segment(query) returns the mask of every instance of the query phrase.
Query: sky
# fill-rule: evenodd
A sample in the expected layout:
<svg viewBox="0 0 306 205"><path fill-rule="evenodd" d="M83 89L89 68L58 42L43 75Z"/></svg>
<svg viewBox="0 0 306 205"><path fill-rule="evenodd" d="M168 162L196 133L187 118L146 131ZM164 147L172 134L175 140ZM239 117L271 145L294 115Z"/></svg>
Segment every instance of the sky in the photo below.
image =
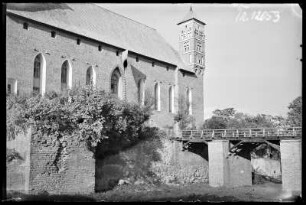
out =
<svg viewBox="0 0 306 205"><path fill-rule="evenodd" d="M298 4L192 4L96 4L109 10L156 29L174 49L178 50L179 28L177 24L187 13L191 5L198 19L206 23L205 30L206 39L205 46L206 57L205 61L206 67L204 74L204 119L211 117L213 110L233 107L237 111L254 115L259 114L279 115L286 117L288 110L288 105L297 97L301 95L302 89L302 49L302 11Z"/></svg>

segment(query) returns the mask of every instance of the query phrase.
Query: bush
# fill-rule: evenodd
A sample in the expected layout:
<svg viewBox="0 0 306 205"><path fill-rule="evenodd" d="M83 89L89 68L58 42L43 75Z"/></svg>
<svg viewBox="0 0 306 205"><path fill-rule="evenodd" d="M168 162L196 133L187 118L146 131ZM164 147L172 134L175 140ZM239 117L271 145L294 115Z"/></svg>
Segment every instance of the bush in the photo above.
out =
<svg viewBox="0 0 306 205"><path fill-rule="evenodd" d="M188 107L189 107L188 103L183 95L181 95L179 96L178 105L178 111L176 115L174 117L174 121L179 123L179 127L181 130L188 129L196 129L195 122L195 118L192 116L188 114Z"/></svg>
<svg viewBox="0 0 306 205"><path fill-rule="evenodd" d="M46 93L44 97L38 96L7 96L7 139L13 139L16 133L20 132L29 126L33 127L32 131L34 136L34 142L39 143L47 140L61 142L67 140L85 141L90 149L93 151L97 144L107 141L125 146L139 140L139 134L144 128L144 123L150 118L151 112L148 107L141 107L136 104L128 103L120 100L112 95L101 90L93 89L87 85L86 87L78 87L74 88L68 92L59 93L53 92Z"/></svg>

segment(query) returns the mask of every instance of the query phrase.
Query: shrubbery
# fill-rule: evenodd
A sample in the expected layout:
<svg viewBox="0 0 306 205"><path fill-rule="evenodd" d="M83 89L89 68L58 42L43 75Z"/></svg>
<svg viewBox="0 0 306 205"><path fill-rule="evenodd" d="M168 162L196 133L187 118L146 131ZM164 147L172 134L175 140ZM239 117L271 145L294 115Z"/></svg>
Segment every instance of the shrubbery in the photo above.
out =
<svg viewBox="0 0 306 205"><path fill-rule="evenodd" d="M180 95L178 101L178 110L177 114L174 117L174 121L178 123L179 123L179 127L181 130L188 129L194 129L196 128L195 123L195 118L191 115L188 114L188 107L189 107L188 103L183 95Z"/></svg>
<svg viewBox="0 0 306 205"><path fill-rule="evenodd" d="M102 143L106 140L110 140L114 143L124 146L134 143L141 138L141 134L145 127L145 122L150 118L151 112L150 108L145 106L141 107L136 104L128 103L120 100L110 94L100 90L93 89L90 87L84 87L80 88L74 88L68 92L59 94L54 92L46 93L44 97L39 96L8 96L6 101L7 111L7 137L10 141L19 132L32 125L32 132L34 137L34 141L38 143L51 142L57 141L61 143L63 138L66 140L85 141L90 148L96 147L98 143Z"/></svg>

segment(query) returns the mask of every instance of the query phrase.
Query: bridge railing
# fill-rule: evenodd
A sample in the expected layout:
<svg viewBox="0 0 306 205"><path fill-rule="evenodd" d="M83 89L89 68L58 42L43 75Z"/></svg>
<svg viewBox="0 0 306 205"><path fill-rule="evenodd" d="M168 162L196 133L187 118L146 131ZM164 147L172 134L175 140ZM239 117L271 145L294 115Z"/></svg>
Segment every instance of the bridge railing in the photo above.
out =
<svg viewBox="0 0 306 205"><path fill-rule="evenodd" d="M280 137L301 136L302 134L302 128L300 127L292 127L288 128L284 128L280 129L274 128L262 128L240 129L215 129L193 130L182 130L182 137L183 139L190 138L196 138L200 139L209 138L251 138L258 137L262 138L267 137Z"/></svg>

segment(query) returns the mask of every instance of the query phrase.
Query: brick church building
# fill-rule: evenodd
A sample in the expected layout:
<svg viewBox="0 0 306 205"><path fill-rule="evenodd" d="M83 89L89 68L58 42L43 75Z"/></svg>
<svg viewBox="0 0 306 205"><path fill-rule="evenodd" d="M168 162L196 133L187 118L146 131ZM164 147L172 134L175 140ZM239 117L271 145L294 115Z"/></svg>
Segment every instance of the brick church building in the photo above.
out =
<svg viewBox="0 0 306 205"><path fill-rule="evenodd" d="M179 45L179 52L172 48L155 29L93 4L55 4L43 3L41 4L7 4L6 17L6 77L7 93L17 94L38 92L43 95L49 91L59 91L82 85L90 84L99 89L103 89L112 93L122 100L143 104L147 94L151 93L155 101L155 109L151 123L160 127L173 127L174 122L173 118L179 107L179 99L183 98L187 102L189 114L195 117L197 126L204 122L204 96L203 82L205 63L205 47L204 22L197 18L191 8L183 19L177 23L180 29L178 41Z"/></svg>

